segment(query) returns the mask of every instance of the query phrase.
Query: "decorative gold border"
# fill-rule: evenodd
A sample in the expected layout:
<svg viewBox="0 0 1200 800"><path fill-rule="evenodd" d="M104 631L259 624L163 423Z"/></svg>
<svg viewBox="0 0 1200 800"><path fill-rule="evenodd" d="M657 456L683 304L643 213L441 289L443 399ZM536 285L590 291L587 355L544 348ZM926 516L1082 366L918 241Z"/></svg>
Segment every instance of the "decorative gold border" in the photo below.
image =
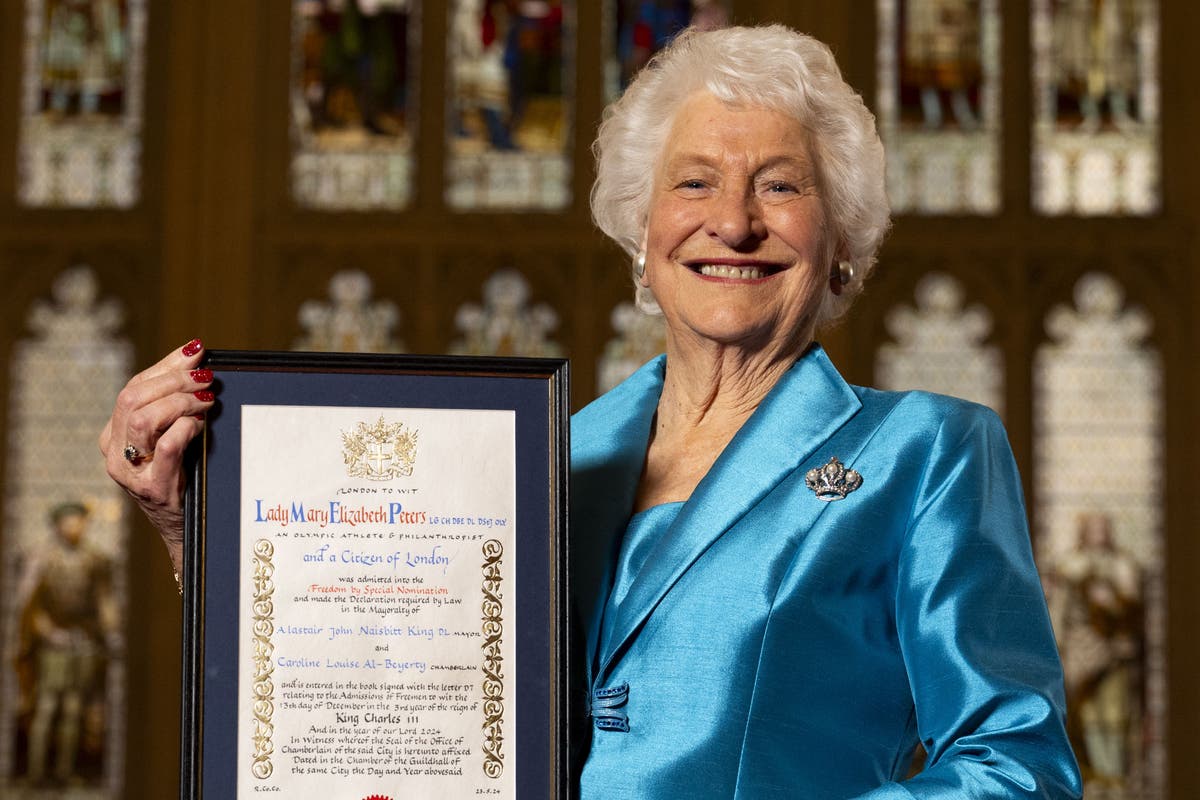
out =
<svg viewBox="0 0 1200 800"><path fill-rule="evenodd" d="M253 647L254 679L252 688L254 700L253 709L255 724L252 736L253 750L251 772L257 779L266 779L272 775L273 733L273 656L274 646L271 638L274 632L273 619L274 566L272 562L274 548L271 540L259 539L254 546L253 579Z"/></svg>
<svg viewBox="0 0 1200 800"><path fill-rule="evenodd" d="M483 542L482 551L484 556L482 593L484 598L481 602L484 664L482 689L484 697L483 705L484 755L483 771L489 778L498 779L504 770L502 746L503 742L504 692L503 658L501 651L503 631L503 607L501 587L502 577L501 571L503 544L495 538Z"/></svg>

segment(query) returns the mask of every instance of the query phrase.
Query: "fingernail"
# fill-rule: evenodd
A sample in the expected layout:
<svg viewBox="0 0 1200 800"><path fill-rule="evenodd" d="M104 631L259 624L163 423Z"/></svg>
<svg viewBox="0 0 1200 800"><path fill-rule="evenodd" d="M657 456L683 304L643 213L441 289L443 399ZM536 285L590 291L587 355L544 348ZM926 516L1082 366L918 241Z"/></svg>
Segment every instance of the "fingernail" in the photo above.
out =
<svg viewBox="0 0 1200 800"><path fill-rule="evenodd" d="M202 413L192 414L194 418L200 421L206 421L206 414Z"/></svg>
<svg viewBox="0 0 1200 800"><path fill-rule="evenodd" d="M215 400L215 394L209 390L202 390L194 392L195 397L202 402L211 402Z"/></svg>
<svg viewBox="0 0 1200 800"><path fill-rule="evenodd" d="M189 373L194 382L201 383L207 383L213 381L213 372L211 369L204 368L193 370Z"/></svg>
<svg viewBox="0 0 1200 800"><path fill-rule="evenodd" d="M190 341L182 348L182 354L189 357L196 354L202 349L203 345L202 341L198 338Z"/></svg>

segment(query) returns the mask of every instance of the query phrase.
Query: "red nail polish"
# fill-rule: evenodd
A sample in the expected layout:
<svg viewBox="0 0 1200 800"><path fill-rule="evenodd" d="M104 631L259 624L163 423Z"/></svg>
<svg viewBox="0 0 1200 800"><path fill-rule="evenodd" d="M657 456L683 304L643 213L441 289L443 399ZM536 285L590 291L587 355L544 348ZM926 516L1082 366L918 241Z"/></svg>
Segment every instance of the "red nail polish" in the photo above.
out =
<svg viewBox="0 0 1200 800"><path fill-rule="evenodd" d="M197 413L192 415L196 419L200 421L206 421L206 414L202 413Z"/></svg>
<svg viewBox="0 0 1200 800"><path fill-rule="evenodd" d="M204 368L193 370L189 373L194 382L201 383L207 383L213 381L213 372L211 369Z"/></svg>
<svg viewBox="0 0 1200 800"><path fill-rule="evenodd" d="M198 338L190 341L182 348L182 354L189 357L196 354L202 349L203 345L202 341Z"/></svg>
<svg viewBox="0 0 1200 800"><path fill-rule="evenodd" d="M215 394L209 390L200 390L193 393L195 397L202 402L211 402L215 400Z"/></svg>

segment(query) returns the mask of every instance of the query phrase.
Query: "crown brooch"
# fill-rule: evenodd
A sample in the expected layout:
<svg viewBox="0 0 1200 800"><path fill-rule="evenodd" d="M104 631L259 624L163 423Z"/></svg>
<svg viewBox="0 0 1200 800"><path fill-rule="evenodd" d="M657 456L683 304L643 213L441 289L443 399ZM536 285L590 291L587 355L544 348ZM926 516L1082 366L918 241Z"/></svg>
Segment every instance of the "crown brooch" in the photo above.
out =
<svg viewBox="0 0 1200 800"><path fill-rule="evenodd" d="M847 470L837 457L831 457L828 463L821 467L809 470L805 476L806 485L815 492L818 499L829 502L844 499L846 495L860 487L862 483L862 476L856 471L852 469Z"/></svg>

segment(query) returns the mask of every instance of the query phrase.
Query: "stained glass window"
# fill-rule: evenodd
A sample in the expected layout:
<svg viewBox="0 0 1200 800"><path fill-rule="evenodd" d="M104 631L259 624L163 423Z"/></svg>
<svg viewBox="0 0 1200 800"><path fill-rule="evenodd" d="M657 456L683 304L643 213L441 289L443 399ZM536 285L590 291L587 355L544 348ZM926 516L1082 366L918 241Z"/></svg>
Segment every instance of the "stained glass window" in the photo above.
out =
<svg viewBox="0 0 1200 800"><path fill-rule="evenodd" d="M1074 290L1074 306L1054 307L1045 320L1050 340L1037 350L1034 367L1034 486L1038 556L1063 661L1068 696L1070 733L1085 777L1085 796L1105 800L1157 800L1163 796L1165 709L1165 644L1162 506L1162 369L1158 352L1146 342L1152 322L1143 310L1125 305L1121 287L1108 275L1093 273L1081 277Z"/></svg>
<svg viewBox="0 0 1200 800"><path fill-rule="evenodd" d="M112 301L98 301L99 289L90 269L74 268L61 275L53 287L53 302L36 304L28 318L32 335L16 344L9 368L9 413L7 433L5 548L0 560L0 581L10 589L0 594L0 643L0 795L7 797L75 797L103 800L121 798L125 735L125 681L122 643L126 616L127 524L123 492L109 479L95 442L109 415L111 403L130 373L131 347L114 333L123 315ZM51 787L29 795L23 793L29 785Z"/></svg>
<svg viewBox="0 0 1200 800"><path fill-rule="evenodd" d="M573 75L573 4L568 0L542 0L514 3L503 0L454 0L449 4L448 81L448 150L446 203L457 210L509 209L554 210L569 205L571 173L567 149Z"/></svg>
<svg viewBox="0 0 1200 800"><path fill-rule="evenodd" d="M413 181L413 137L416 107L414 69L419 42L418 0L293 0L293 61L291 95L293 152L292 161L293 196L300 206L338 210L399 209L410 203Z"/></svg>
<svg viewBox="0 0 1200 800"><path fill-rule="evenodd" d="M704 30L714 30L730 24L730 0L607 0L605 15L607 46L607 56L605 66L605 91L609 101L615 100L640 69L680 31L689 26Z"/></svg>
<svg viewBox="0 0 1200 800"><path fill-rule="evenodd" d="M1002 414L1004 389L1002 358L999 347L985 343L993 328L991 313L981 305L965 306L963 289L957 280L945 274L935 273L923 277L915 289L916 307L902 306L892 309L885 319L886 327L894 342L885 343L879 349L876 360L876 382L882 388L894 390L918 389L956 396L984 404Z"/></svg>
<svg viewBox="0 0 1200 800"><path fill-rule="evenodd" d="M18 151L18 200L30 207L129 208L139 200L146 27L146 0L26 0L24 57Z"/></svg>
<svg viewBox="0 0 1200 800"><path fill-rule="evenodd" d="M530 288L527 281L518 271L504 268L487 279L483 287L483 304L468 303L460 306L455 315L455 324L462 335L450 345L450 354L550 357L562 356L563 348L549 336L558 327L559 317L555 311L545 304L529 305Z"/></svg>
<svg viewBox="0 0 1200 800"><path fill-rule="evenodd" d="M1102 215L1123 214L1144 215L1156 212L1160 205L1158 43L1158 3L1154 0L1034 0L1032 26L1035 111L1033 138L1033 204L1038 211L1048 214Z"/></svg>
<svg viewBox="0 0 1200 800"><path fill-rule="evenodd" d="M598 393L603 393L613 388L652 358L666 350L665 325L662 315L642 313L632 302L625 301L614 308L611 315L611 324L617 335L606 343L598 363L597 386Z"/></svg>
<svg viewBox="0 0 1200 800"><path fill-rule="evenodd" d="M999 0L878 0L878 107L880 132L888 151L888 190L894 211L927 214L991 214L999 211L1000 83L1000 31Z"/></svg>
<svg viewBox="0 0 1200 800"><path fill-rule="evenodd" d="M299 308L299 322L305 333L294 343L294 350L321 352L348 352L395 353L403 351L403 343L393 335L401 316L395 304L388 300L372 300L372 283L368 275L358 270L342 270L329 281L329 301L307 300Z"/></svg>

